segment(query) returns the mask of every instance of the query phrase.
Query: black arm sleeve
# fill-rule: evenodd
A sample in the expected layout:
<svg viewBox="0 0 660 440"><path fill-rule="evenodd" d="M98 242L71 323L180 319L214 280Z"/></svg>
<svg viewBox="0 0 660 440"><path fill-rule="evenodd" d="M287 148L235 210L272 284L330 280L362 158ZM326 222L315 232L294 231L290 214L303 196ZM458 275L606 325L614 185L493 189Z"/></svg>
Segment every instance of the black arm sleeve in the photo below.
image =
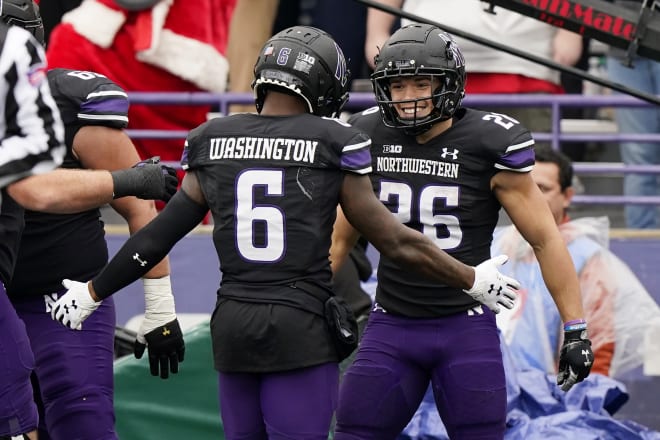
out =
<svg viewBox="0 0 660 440"><path fill-rule="evenodd" d="M108 264L92 281L96 295L102 299L107 297L140 278L163 259L177 242L202 221L209 209L193 201L183 190L179 190L162 211L152 221L130 237Z"/></svg>

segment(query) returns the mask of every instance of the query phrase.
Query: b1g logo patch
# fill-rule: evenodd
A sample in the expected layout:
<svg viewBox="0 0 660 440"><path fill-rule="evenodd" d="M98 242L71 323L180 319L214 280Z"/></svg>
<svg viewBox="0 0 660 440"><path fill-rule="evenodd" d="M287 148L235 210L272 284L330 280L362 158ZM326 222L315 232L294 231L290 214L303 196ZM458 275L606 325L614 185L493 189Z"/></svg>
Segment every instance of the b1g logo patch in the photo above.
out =
<svg viewBox="0 0 660 440"><path fill-rule="evenodd" d="M383 153L401 153L402 151L402 145L398 145L394 144L392 145L383 145Z"/></svg>
<svg viewBox="0 0 660 440"><path fill-rule="evenodd" d="M316 62L316 58L313 56L303 52L299 52L293 67L294 71L295 70L301 71L308 74Z"/></svg>

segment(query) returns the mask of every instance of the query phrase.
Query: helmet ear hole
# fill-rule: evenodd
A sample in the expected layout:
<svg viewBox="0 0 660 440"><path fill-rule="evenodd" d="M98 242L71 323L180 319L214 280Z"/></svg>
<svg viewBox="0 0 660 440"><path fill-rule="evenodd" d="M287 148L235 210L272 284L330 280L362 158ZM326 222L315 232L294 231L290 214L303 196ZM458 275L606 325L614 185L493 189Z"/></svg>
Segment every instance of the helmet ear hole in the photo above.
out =
<svg viewBox="0 0 660 440"><path fill-rule="evenodd" d="M283 88L305 100L311 114L321 116L337 116L348 98L348 83L350 76L342 50L328 33L310 26L294 26L280 32L269 39L262 49L255 65L253 87L258 112L262 108L265 95L260 89L276 87Z"/></svg>

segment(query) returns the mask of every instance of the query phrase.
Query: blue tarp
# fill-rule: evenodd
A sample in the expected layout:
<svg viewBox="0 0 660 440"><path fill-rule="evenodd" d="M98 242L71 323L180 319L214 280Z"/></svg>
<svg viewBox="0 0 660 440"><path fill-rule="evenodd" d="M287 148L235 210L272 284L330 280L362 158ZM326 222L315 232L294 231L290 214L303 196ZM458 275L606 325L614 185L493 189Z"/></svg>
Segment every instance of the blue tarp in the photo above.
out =
<svg viewBox="0 0 660 440"><path fill-rule="evenodd" d="M653 431L632 421L617 420L613 416L629 398L624 384L606 376L594 374L565 393L556 386L556 377L537 370L519 370L513 364L507 350L503 345L507 383L508 414L505 440L564 440L568 439L591 440L660 440L660 432ZM409 424L397 440L440 440L449 439L438 414L430 387L420 407Z"/></svg>

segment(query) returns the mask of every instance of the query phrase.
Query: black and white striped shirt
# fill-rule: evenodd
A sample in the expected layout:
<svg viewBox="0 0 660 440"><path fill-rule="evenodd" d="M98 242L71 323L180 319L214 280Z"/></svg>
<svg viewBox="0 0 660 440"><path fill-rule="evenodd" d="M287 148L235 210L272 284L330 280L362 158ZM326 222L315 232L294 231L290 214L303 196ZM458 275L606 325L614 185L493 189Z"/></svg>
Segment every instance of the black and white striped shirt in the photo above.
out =
<svg viewBox="0 0 660 440"><path fill-rule="evenodd" d="M0 107L0 189L14 181L24 177L53 169L61 163L65 152L64 141L64 130L56 104L50 92L46 75L46 64L43 50L27 31L16 26L9 28L3 25L0 29Z"/></svg>
<svg viewBox="0 0 660 440"><path fill-rule="evenodd" d="M46 75L45 52L28 31L16 26L9 27L0 22L0 280L7 282L12 272L23 223L23 210L5 193L5 188L13 182L28 176L52 170L61 164L65 153L64 138L64 129L58 109L50 91Z"/></svg>

